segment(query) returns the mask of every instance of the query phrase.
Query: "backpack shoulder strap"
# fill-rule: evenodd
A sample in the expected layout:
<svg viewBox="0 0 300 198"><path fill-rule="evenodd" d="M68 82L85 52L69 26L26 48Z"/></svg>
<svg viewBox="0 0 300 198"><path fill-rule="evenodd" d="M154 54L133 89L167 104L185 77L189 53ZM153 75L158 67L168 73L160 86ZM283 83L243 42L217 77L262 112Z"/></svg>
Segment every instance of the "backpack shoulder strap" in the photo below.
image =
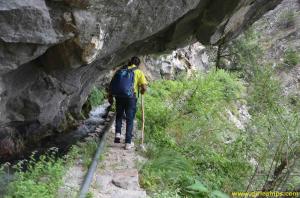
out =
<svg viewBox="0 0 300 198"><path fill-rule="evenodd" d="M133 72L139 68L135 67L132 67L134 68L128 69L129 70Z"/></svg>

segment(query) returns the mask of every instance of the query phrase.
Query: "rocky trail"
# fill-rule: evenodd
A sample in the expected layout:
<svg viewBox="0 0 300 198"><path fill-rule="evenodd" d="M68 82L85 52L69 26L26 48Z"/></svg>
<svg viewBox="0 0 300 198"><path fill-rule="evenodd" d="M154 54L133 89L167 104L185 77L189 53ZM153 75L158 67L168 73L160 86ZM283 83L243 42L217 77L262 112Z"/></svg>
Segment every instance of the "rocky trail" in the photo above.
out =
<svg viewBox="0 0 300 198"><path fill-rule="evenodd" d="M89 189L89 194L95 198L118 198L122 197L139 198L147 197L145 190L142 189L139 184L139 180L138 165L146 161L145 159L139 155L137 150L124 150L124 141L125 127L123 127L121 143L117 144L113 142L114 138L114 124L108 131L107 137L105 141L105 146L103 154L98 164L97 169L94 174L92 183ZM69 169L64 178L64 184L59 191L59 198L70 198L76 197L84 180L87 171L85 169L79 159L75 165Z"/></svg>
<svg viewBox="0 0 300 198"><path fill-rule="evenodd" d="M120 144L113 143L114 137L114 127L112 127L106 140L107 144L106 151L103 157L103 161L99 165L94 177L94 180L91 186L91 191L94 197L99 198L117 198L122 197L141 198L146 197L146 192L140 187L139 182L139 177L137 165L146 160L140 156L136 150L124 150L124 137L125 131L123 131L121 142Z"/></svg>

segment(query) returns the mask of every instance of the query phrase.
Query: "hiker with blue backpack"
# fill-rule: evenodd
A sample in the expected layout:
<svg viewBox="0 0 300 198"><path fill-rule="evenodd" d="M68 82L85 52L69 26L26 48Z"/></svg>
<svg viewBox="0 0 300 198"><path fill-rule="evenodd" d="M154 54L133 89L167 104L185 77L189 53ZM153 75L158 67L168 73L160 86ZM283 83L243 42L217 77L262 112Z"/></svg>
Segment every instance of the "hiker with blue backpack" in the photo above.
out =
<svg viewBox="0 0 300 198"><path fill-rule="evenodd" d="M138 68L140 64L140 59L137 57L132 57L127 65L124 66L117 71L110 82L108 99L110 104L113 105L115 97L116 103L116 117L115 132L115 136L114 143L120 143L122 123L122 119L125 111L126 119L126 128L125 145L125 149L128 150L134 148L134 145L132 141L133 125L137 107L137 99L139 96L139 94L145 94L147 87L147 81L143 72Z"/></svg>

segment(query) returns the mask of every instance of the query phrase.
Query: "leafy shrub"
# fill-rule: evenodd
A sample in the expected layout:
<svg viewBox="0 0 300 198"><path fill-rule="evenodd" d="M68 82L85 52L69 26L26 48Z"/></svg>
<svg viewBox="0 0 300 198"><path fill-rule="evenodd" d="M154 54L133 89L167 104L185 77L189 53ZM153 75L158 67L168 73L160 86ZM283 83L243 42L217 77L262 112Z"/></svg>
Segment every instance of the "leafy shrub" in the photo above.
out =
<svg viewBox="0 0 300 198"><path fill-rule="evenodd" d="M274 72L272 68L267 66L254 66L256 65L252 66L252 75L250 79L251 83L251 87L249 89L249 95L247 99L248 103L250 107L250 112L257 111L264 112L272 108L274 108L278 107L279 103L279 99L281 95L281 92L280 83L274 76Z"/></svg>
<svg viewBox="0 0 300 198"><path fill-rule="evenodd" d="M33 154L30 159L27 166L28 170L25 172L22 171L22 161L15 167L17 171L15 175L15 180L10 183L9 185L7 194L5 198L17 197L24 198L31 198L42 197L49 198L56 197L57 190L62 183L62 176L65 170L64 163L63 159L56 159L55 152L50 151L48 154L40 156L37 160Z"/></svg>
<svg viewBox="0 0 300 198"><path fill-rule="evenodd" d="M238 54L233 56L239 58L235 59L242 69L244 75L240 75L243 79L247 81L247 94L245 98L251 114L251 118L247 125L243 138L245 145L247 145L246 151L248 158L252 158L258 165L261 176L257 176L255 172L253 174L253 180L249 184L250 190L264 190L268 191L280 189L288 189L288 186L294 186L293 182L295 177L289 175L289 172L297 172L296 162L300 157L294 152L299 149L300 125L299 109L297 110L297 104L296 100L288 101L288 97L282 95L282 91L279 80L277 80L274 70L266 60L262 60L261 55L258 51L253 48L262 49L262 47L255 37L256 33L248 31L245 35L234 41L230 48ZM289 49L285 56L285 62L291 66L296 65L299 61L296 54ZM284 166L284 159L288 159L290 166Z"/></svg>
<svg viewBox="0 0 300 198"><path fill-rule="evenodd" d="M83 142L79 145L75 145L71 148L69 153L61 158L58 158L56 152L57 152L57 148L50 149L48 153L45 154L38 157L33 153L29 160L21 161L13 167L15 171L14 178L8 185L8 189L4 196L6 198L11 198L15 197L20 198L34 198L38 197L53 198L57 197L57 193L59 188L63 183L62 182L63 176L69 167L73 166L78 159L82 159L83 166L87 168L90 163L95 152L97 147L97 140L91 140L86 142ZM0 176L2 175L3 167L0 167ZM24 164L26 161L26 171L24 171Z"/></svg>
<svg viewBox="0 0 300 198"><path fill-rule="evenodd" d="M296 95L298 94L291 94L290 96L289 94L288 100L289 104L293 107L291 108L300 109L300 94Z"/></svg>
<svg viewBox="0 0 300 198"><path fill-rule="evenodd" d="M289 49L285 52L284 57L284 62L287 66L288 64L288 67L293 67L297 65L300 61L300 57L298 53L297 52L297 51L290 49Z"/></svg>
<svg viewBox="0 0 300 198"><path fill-rule="evenodd" d="M228 58L234 64L236 68L234 69L242 71L241 75L243 76L240 76L246 80L247 80L248 75L251 75L253 65L257 65L257 63L261 61L261 59L263 52L262 48L259 44L259 40L260 34L255 31L254 29L250 28L242 35L241 35L239 39L234 40L225 47L226 58Z"/></svg>
<svg viewBox="0 0 300 198"><path fill-rule="evenodd" d="M203 184L200 182L196 180L195 183L187 187L186 188L186 192L187 192L191 195L193 195L197 197L203 197L220 198L228 198L230 197L226 194L222 192L217 190L211 191Z"/></svg>
<svg viewBox="0 0 300 198"><path fill-rule="evenodd" d="M92 139L91 141L85 142L78 146L77 145L73 146L72 150L76 152L77 153L73 156L75 157L75 155L77 159L79 156L82 160L83 165L86 169L90 165L93 159L93 157L98 146L98 142L96 140Z"/></svg>
<svg viewBox="0 0 300 198"><path fill-rule="evenodd" d="M93 87L92 91L89 97L89 100L92 107L94 107L98 106L102 104L105 97L105 92L102 90L95 87Z"/></svg>
<svg viewBox="0 0 300 198"><path fill-rule="evenodd" d="M280 27L287 28L291 27L295 25L295 16L294 12L290 11L291 10L287 10L285 11L280 15L278 24L279 24Z"/></svg>
<svg viewBox="0 0 300 198"><path fill-rule="evenodd" d="M254 60L242 57L246 73L243 77L247 79L247 88L245 88L236 76L222 70L204 75L197 75L193 78L174 81L165 80L152 83L145 97L146 135L146 140L151 146L147 153L149 160L142 169L142 183L144 187L153 193L154 197L175 192L171 197L227 197L221 192L244 191L249 183L254 171L254 165L249 164L250 159L254 159L260 166L262 172L274 178L270 173L274 172L275 166L271 165L273 159L276 165L280 164L282 158L288 151L290 160L294 162L297 158L294 150L299 146L300 129L299 122L300 115L295 106L292 108L288 108L284 99L281 94L280 82L274 77L274 71L271 67L258 65L258 58ZM251 118L244 131L240 130L228 120L226 112L230 110L235 112L235 104L241 97L250 108ZM260 190L267 180L267 175L253 178L251 189ZM287 140L295 140L295 144L282 147L277 157L273 158L279 145L287 145ZM187 171L181 171L180 167L185 167L184 162L185 159L192 168L183 168ZM290 178L286 180L290 187L295 179ZM172 150L172 154L164 151ZM138 119L142 118L139 112ZM153 192L162 192L157 195ZM248 90L245 96L244 90ZM170 169L175 171L166 171Z"/></svg>
<svg viewBox="0 0 300 198"><path fill-rule="evenodd" d="M182 177L192 176L194 173L193 167L191 162L178 152L165 149L164 150L160 150L159 155L157 153L155 156L150 162L146 164L142 171L143 177L148 179L142 179L142 184L149 189L162 190L169 187L175 187L176 185L180 185L182 181Z"/></svg>
<svg viewBox="0 0 300 198"><path fill-rule="evenodd" d="M265 66L258 66L253 68L255 74L251 80L251 90L249 91L248 104L249 105L252 118L248 125L247 130L248 138L252 143L249 147L250 154L255 157L261 168L261 173L263 172L267 176L257 177L255 181L254 189L260 189L268 183L271 176L273 182L282 184L282 186L272 186L272 189L267 190L273 190L286 188L286 185L282 182L282 178L286 178L286 181L292 179L285 173L286 169L293 169L294 166L278 168L281 166L282 160L288 158L290 163L294 163L300 158L293 152L299 148L300 126L300 122L299 111L294 109L297 106L290 106L288 99L288 97L283 96L280 83L276 78L273 69ZM289 143L293 139L293 144Z"/></svg>
<svg viewBox="0 0 300 198"><path fill-rule="evenodd" d="M233 102L239 98L243 89L241 84L236 77L222 70L215 72L211 72L207 75L197 75L193 78L174 81L166 80L155 82L151 84L148 92L145 96L145 113L146 121L145 130L147 143L152 145L147 155L150 159L142 169L142 185L152 192L162 191L163 189L169 191L177 191L176 195L197 197L199 194L192 194L186 190L186 187L193 185L196 180L205 182L210 193L215 189L223 188L229 191L236 188L241 185L240 179L241 175L246 175L249 171L249 166L245 159L240 154L246 149L237 151L234 149L230 149L231 145L224 145L224 135L226 132L235 133L239 133L239 130L225 118L226 110L233 108ZM242 144L238 140L234 147L239 149ZM141 119L140 113L136 116Z"/></svg>

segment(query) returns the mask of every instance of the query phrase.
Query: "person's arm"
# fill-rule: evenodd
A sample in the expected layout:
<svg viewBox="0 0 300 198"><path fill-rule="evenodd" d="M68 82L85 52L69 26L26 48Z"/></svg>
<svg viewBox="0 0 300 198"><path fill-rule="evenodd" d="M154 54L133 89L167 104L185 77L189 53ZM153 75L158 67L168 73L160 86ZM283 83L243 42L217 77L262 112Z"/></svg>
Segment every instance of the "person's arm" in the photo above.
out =
<svg viewBox="0 0 300 198"><path fill-rule="evenodd" d="M141 75L139 81L139 85L141 92L142 95L145 94L146 90L147 92L147 81L143 72L141 70Z"/></svg>
<svg viewBox="0 0 300 198"><path fill-rule="evenodd" d="M113 105L114 101L113 96L111 92L110 85L111 87L111 83L110 83L106 90L107 91L107 95L108 103L109 101L110 105Z"/></svg>

